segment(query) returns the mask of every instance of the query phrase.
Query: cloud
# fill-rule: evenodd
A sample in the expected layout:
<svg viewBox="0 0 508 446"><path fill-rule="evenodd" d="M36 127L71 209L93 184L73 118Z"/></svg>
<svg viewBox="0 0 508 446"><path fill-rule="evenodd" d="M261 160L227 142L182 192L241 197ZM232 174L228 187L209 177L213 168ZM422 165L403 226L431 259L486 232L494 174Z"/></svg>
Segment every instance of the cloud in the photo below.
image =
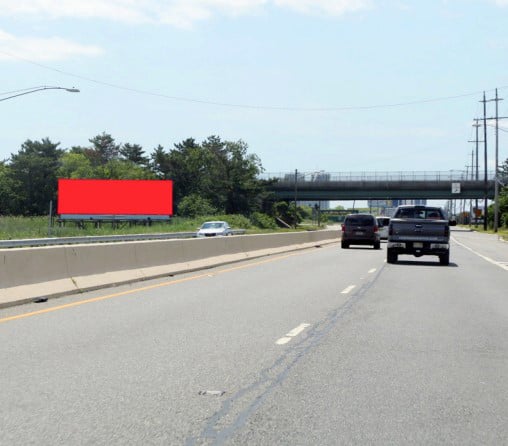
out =
<svg viewBox="0 0 508 446"><path fill-rule="evenodd" d="M0 30L0 60L11 60L17 57L28 59L34 61L51 61L64 59L73 56L96 56L103 53L102 49L94 46L83 45L56 37L48 38L29 38L18 37Z"/></svg>
<svg viewBox="0 0 508 446"><path fill-rule="evenodd" d="M59 19L60 18L82 18L86 19L95 18L100 18L118 21L136 23L145 22L150 20L147 14L147 4L156 2L144 0L110 0L106 2L102 0L62 0L58 1L52 0L0 0L0 15L7 16L35 16L43 18Z"/></svg>
<svg viewBox="0 0 508 446"><path fill-rule="evenodd" d="M209 20L218 15L233 17L263 12L268 7L282 8L304 14L335 16L368 8L373 0L107 0L0 0L0 17L4 16L12 18L26 17L45 21L49 20L70 19L85 20L96 19L133 24L159 23L190 30L197 23ZM94 56L104 53L99 47L79 44L59 37L45 38L15 36L0 30L0 60L9 58L5 53L32 60L45 61L65 59L73 55Z"/></svg>
<svg viewBox="0 0 508 446"><path fill-rule="evenodd" d="M0 0L0 16L33 16L54 19L70 18L83 19L95 18L128 23L159 23L186 28L191 27L197 22L208 20L217 15L239 16L258 12L269 6L292 10L304 14L337 16L370 8L373 0L110 0L106 2L102 0L15 0Z"/></svg>
<svg viewBox="0 0 508 446"><path fill-rule="evenodd" d="M304 14L323 14L335 16L339 16L346 13L355 12L372 8L372 0L272 0L277 6L289 8Z"/></svg>

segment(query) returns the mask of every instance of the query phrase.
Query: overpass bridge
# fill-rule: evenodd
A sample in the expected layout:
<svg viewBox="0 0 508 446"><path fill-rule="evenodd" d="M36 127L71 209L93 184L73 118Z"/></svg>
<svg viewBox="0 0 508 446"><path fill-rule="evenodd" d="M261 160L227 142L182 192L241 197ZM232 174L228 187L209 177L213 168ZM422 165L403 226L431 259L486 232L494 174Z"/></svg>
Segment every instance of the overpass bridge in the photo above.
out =
<svg viewBox="0 0 508 446"><path fill-rule="evenodd" d="M266 173L261 177L266 180L273 180L273 184L269 188L275 195L278 200L316 201L335 200L339 201L354 200L361 200L420 199L475 199L494 198L495 172L487 172L487 179L473 180L469 172L452 170L454 171L414 172L351 172L335 173L321 172Z"/></svg>

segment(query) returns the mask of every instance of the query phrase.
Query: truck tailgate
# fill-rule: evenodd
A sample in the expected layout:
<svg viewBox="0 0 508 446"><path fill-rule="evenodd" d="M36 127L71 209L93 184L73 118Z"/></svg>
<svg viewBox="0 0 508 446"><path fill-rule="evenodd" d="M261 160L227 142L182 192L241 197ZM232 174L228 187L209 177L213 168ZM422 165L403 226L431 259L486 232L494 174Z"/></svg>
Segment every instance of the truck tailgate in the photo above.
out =
<svg viewBox="0 0 508 446"><path fill-rule="evenodd" d="M443 238L447 238L449 234L448 221L440 220L433 221L417 219L406 219L402 220L396 219L392 219L390 224L391 228L389 239L392 240L409 240L432 241L442 240Z"/></svg>

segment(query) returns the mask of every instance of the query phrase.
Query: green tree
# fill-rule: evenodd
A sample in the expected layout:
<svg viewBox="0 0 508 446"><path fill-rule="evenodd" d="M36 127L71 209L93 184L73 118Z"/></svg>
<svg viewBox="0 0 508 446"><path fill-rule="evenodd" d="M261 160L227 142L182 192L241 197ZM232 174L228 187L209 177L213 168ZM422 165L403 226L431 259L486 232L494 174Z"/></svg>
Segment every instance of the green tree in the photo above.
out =
<svg viewBox="0 0 508 446"><path fill-rule="evenodd" d="M508 157L499 167L499 176L501 180L501 182L505 185L503 186L508 186Z"/></svg>
<svg viewBox="0 0 508 446"><path fill-rule="evenodd" d="M147 166L149 163L149 158L145 154L144 150L139 144L135 144L125 143L120 147L119 152L120 156L124 159L132 162L135 164L142 166Z"/></svg>
<svg viewBox="0 0 508 446"><path fill-rule="evenodd" d="M164 147L159 144L150 155L150 165L152 170L158 178L163 179L170 179L170 172L171 170L169 153L165 152Z"/></svg>
<svg viewBox="0 0 508 446"><path fill-rule="evenodd" d="M94 166L99 165L103 165L112 160L118 159L120 147L115 142L114 138L109 134L103 133L94 137L89 140L92 144L92 147L89 149L85 149L85 155L87 155Z"/></svg>
<svg viewBox="0 0 508 446"><path fill-rule="evenodd" d="M155 175L152 171L145 167L140 166L128 160L113 159L103 165L99 166L95 169L95 174L96 178L109 179L154 179Z"/></svg>
<svg viewBox="0 0 508 446"><path fill-rule="evenodd" d="M189 195L198 195L207 200L218 212L227 213L242 213L247 215L261 208L263 182L257 179L257 175L262 171L261 163L258 157L247 153L247 145L242 141L233 142L223 141L217 136L210 136L200 145L192 138L187 139L175 145L169 153L165 153L160 147L151 155L159 172L163 172L166 178L171 178L174 182L174 198L177 209L180 200Z"/></svg>
<svg viewBox="0 0 508 446"><path fill-rule="evenodd" d="M236 142L226 142L225 147L228 157L228 162L226 165L227 178L226 189L227 192L225 209L227 213L247 213L254 209L259 209L261 205L259 198L262 188L262 184L257 177L263 171L260 159L254 154L247 154L248 145L241 140Z"/></svg>
<svg viewBox="0 0 508 446"><path fill-rule="evenodd" d="M11 178L9 174L9 166L6 165L5 162L0 162L0 215L5 215L11 213L12 190L12 183Z"/></svg>
<svg viewBox="0 0 508 446"><path fill-rule="evenodd" d="M57 176L60 178L94 178L95 176L94 169L90 160L84 153L71 152L63 153L60 159L60 166L57 171Z"/></svg>
<svg viewBox="0 0 508 446"><path fill-rule="evenodd" d="M64 150L58 149L59 143L52 143L47 137L40 141L34 141L28 140L22 144L20 151L16 154L12 154L8 172L12 192L11 201L11 213L22 215L41 215L47 212L50 200L56 201L57 177L57 172L59 165L59 159Z"/></svg>
<svg viewBox="0 0 508 446"><path fill-rule="evenodd" d="M193 194L198 194L212 203L213 207L222 210L217 204L214 196L213 183L213 176L211 168L210 158L205 150L195 142L194 138L189 138L179 143L175 144L173 149L163 158L165 171L165 177L173 180L174 201L177 208L180 201L186 196Z"/></svg>
<svg viewBox="0 0 508 446"><path fill-rule="evenodd" d="M211 136L201 144L206 153L206 158L208 162L208 167L210 194L210 198L216 207L228 213L241 213L246 214L261 208L260 194L263 190L263 183L256 177L263 171L260 159L256 155L247 153L248 145L240 140L235 142L223 141L217 136Z"/></svg>

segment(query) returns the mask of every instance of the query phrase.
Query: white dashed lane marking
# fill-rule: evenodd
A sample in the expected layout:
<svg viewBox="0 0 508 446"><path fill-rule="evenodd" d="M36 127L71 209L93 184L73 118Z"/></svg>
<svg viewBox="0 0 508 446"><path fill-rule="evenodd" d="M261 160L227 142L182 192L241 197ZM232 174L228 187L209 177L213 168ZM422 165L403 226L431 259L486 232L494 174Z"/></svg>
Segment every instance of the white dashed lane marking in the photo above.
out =
<svg viewBox="0 0 508 446"><path fill-rule="evenodd" d="M347 294L351 292L356 286L357 285L351 285L349 286L342 291L341 294Z"/></svg>
<svg viewBox="0 0 508 446"><path fill-rule="evenodd" d="M290 331L283 337L277 340L276 343L278 345L283 345L289 342L293 338L300 334L302 332L308 327L311 325L307 323L303 323L301 324Z"/></svg>

